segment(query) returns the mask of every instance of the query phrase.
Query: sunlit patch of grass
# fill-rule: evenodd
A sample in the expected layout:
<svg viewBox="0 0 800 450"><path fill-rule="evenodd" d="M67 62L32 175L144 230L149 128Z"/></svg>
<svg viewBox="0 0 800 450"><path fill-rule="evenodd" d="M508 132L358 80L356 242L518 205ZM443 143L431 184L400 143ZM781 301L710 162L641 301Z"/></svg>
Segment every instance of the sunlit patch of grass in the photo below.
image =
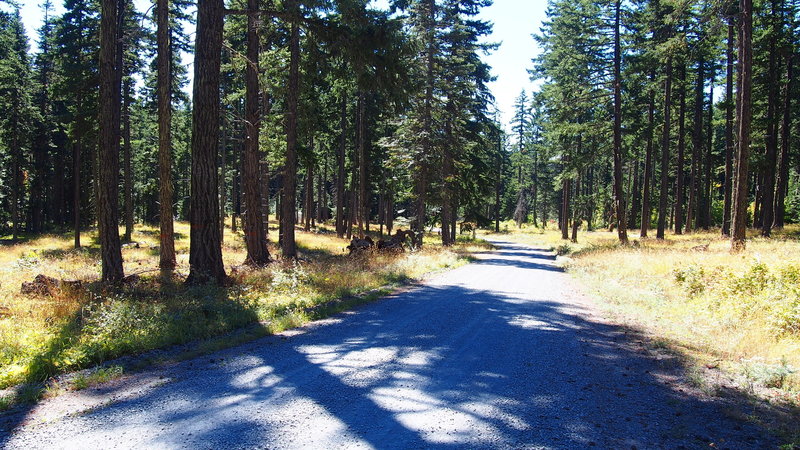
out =
<svg viewBox="0 0 800 450"><path fill-rule="evenodd" d="M723 365L766 388L800 391L800 243L797 237L800 226L791 225L771 239L760 238L755 231L750 233L746 251L735 255L730 252L730 240L721 238L719 229L682 235L667 234L667 240L640 239L637 233L630 233L631 246L619 246L616 233L604 231L580 232L578 244L570 244L568 270L587 284L617 317L644 327L700 358L713 357L724 361ZM558 230L523 230L501 237L537 246L555 248L563 243ZM780 385L752 375L752 360L760 361L760 373L774 374Z"/></svg>
<svg viewBox="0 0 800 450"><path fill-rule="evenodd" d="M88 373L79 373L72 381L72 388L75 390L80 390L104 383L122 376L124 369L120 366L109 366L99 368Z"/></svg>
<svg viewBox="0 0 800 450"><path fill-rule="evenodd" d="M0 248L0 388L23 382L39 385L52 375L85 367L123 355L198 340L202 342L193 352L209 351L295 326L385 293L384 287L419 278L426 274L465 263L470 252L488 248L489 244L480 240L462 239L452 248L442 248L436 235L427 236L425 250L400 254L372 252L350 256L344 251L348 243L323 225L311 232L296 231L300 258L296 261L282 261L276 243L278 230L270 228L270 250L275 262L264 268L254 269L242 266L246 255L241 232L225 228L223 260L233 281L231 287L183 286L183 279L188 273L189 225L178 221L175 225L178 266L172 279L164 279L158 269L158 227L138 224L132 236L132 243L124 247L125 274L138 274L139 280L116 289L105 287L96 282L100 272L99 255L94 232L84 232L82 238L85 248L72 249L72 234L43 236ZM85 288L56 291L52 297L19 294L21 284L34 279L39 273L61 280L83 280ZM88 387L107 374L78 378L75 388ZM340 297L349 297L346 301L331 303ZM242 333L227 334L238 329L246 329Z"/></svg>

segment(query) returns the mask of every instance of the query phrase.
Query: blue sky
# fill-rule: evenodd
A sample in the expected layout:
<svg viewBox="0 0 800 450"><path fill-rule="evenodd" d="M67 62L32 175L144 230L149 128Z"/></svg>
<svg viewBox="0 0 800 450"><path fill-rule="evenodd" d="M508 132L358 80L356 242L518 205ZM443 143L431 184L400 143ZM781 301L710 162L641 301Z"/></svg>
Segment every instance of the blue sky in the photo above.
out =
<svg viewBox="0 0 800 450"><path fill-rule="evenodd" d="M490 85L497 102L503 122L507 124L513 113L512 104L523 88L530 92L535 86L530 80L527 71L531 66L531 59L537 55L538 48L531 34L538 32L544 18L547 4L547 0L494 0L494 4L482 11L481 18L494 24L493 34L488 41L501 43L501 47L492 54L485 56L485 61L491 65L497 80ZM23 20L26 26L31 43L35 48L36 30L41 25L42 13L39 0L21 0ZM145 10L151 6L150 0L133 0L139 10ZM62 0L54 0L56 14L63 13ZM378 6L386 0L374 0Z"/></svg>

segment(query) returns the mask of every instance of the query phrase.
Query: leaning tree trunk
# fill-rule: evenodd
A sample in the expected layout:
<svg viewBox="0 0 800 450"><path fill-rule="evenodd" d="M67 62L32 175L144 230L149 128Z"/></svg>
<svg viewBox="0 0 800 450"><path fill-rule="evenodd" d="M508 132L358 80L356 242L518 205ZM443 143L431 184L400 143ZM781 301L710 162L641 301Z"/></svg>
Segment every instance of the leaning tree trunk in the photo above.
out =
<svg viewBox="0 0 800 450"><path fill-rule="evenodd" d="M195 54L193 96L194 105L192 121L190 221L190 272L186 283L203 283L211 281L222 284L226 281L221 249L221 236L219 226L219 203L217 179L217 149L219 138L220 98L220 60L222 44L224 5L223 0L199 0L198 4Z"/></svg>
<svg viewBox="0 0 800 450"><path fill-rule="evenodd" d="M740 60L738 104L737 110L738 144L736 156L735 189L732 224L732 251L739 251L744 250L746 243L746 235L748 199L749 155L751 116L752 48L752 0L740 0L739 62Z"/></svg>
<svg viewBox="0 0 800 450"><path fill-rule="evenodd" d="M247 252L245 264L258 267L268 264L270 260L262 210L262 202L260 180L260 162L259 145L260 123L259 86L259 50L258 21L256 15L258 8L258 0L248 0L247 37L245 84L246 93L245 98L245 137L242 169L244 201L246 206L245 225L245 241Z"/></svg>
<svg viewBox="0 0 800 450"><path fill-rule="evenodd" d="M158 47L157 60L158 122L159 144L159 214L160 232L159 267L164 270L171 270L175 268L176 264L173 223L173 188L172 177L171 122L172 111L171 106L172 95L171 90L172 76L170 68L171 62L171 51L169 21L169 0L158 0L156 7L157 21L157 43Z"/></svg>
<svg viewBox="0 0 800 450"><path fill-rule="evenodd" d="M287 133L287 140L286 163L283 180L283 192L281 220L283 233L281 240L282 257L287 258L296 258L297 252L295 239L297 163L297 118L299 91L300 33L299 24L295 21L291 23L289 78L287 96L286 129ZM292 0L290 8L293 13L299 13L299 6Z"/></svg>
<svg viewBox="0 0 800 450"><path fill-rule="evenodd" d="M100 279L104 282L119 282L124 278L119 231L118 193L120 122L120 79L118 75L122 68L117 65L117 32L118 28L117 15L120 14L116 0L103 0L101 4L100 62L99 119L99 151L98 214L99 236L101 251L102 275Z"/></svg>
<svg viewBox="0 0 800 450"><path fill-rule="evenodd" d="M670 115L671 111L672 83L672 58L670 55L667 60L666 67L664 94L664 124L662 132L662 140L661 169L660 181L659 212L657 228L657 239L665 239L665 235L669 189L668 177L669 173L670 137L671 119Z"/></svg>

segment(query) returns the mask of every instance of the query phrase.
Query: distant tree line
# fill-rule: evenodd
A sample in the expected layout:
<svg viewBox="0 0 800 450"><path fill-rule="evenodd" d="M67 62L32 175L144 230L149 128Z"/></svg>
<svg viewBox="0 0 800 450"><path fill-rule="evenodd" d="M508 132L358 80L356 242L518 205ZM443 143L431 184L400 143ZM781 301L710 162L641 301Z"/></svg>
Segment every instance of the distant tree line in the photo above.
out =
<svg viewBox="0 0 800 450"><path fill-rule="evenodd" d="M732 237L734 250L744 247L745 227L756 227L764 237L800 218L800 154L797 136L800 131L796 62L798 43L798 6L795 0L742 1L654 0L640 1L553 0L548 4L547 19L536 38L542 49L530 73L543 84L530 99L524 91L517 100L509 160L509 185L504 194L503 215L536 225L556 217L564 239L575 239L579 226L616 228L620 240L626 243L628 228L663 240L667 229L679 234L719 226L722 235Z"/></svg>
<svg viewBox="0 0 800 450"><path fill-rule="evenodd" d="M42 5L43 22L36 38L38 50L31 54L18 9L11 3L0 16L0 228L15 241L21 234L73 230L76 248L81 246L81 231L98 226L103 281L117 282L124 277L120 244L130 240L136 223L160 224L160 268L175 269L173 219L191 222L189 282L226 282L221 252L222 228L228 218L233 229L243 228L248 264L259 267L272 261L267 245L269 213L278 215L281 257L296 258L295 225L309 229L319 222L331 220L341 238L372 231L391 232L398 215L410 220L416 246L422 246L424 229L438 223L445 246L455 242L457 220L488 222L496 217L503 135L491 112L490 69L479 57L494 46L485 43L492 26L475 17L491 0L396 0L388 12L372 8L367 0L231 0L199 0L195 6L184 0L156 0L148 11L135 11L131 0L65 0L63 14L55 16L49 0ZM194 53L192 95L185 95L189 72L181 61L182 52ZM184 31L188 22L197 24L193 44Z"/></svg>

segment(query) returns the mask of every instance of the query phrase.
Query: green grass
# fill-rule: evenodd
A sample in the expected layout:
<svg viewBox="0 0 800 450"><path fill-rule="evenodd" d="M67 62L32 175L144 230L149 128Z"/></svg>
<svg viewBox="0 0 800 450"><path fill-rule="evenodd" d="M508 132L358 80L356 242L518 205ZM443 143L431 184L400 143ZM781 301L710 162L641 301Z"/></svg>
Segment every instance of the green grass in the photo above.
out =
<svg viewBox="0 0 800 450"><path fill-rule="evenodd" d="M179 264L175 277L164 279L157 269L157 228L139 226L132 238L142 246L123 250L126 274L140 273L139 281L112 289L97 283L99 264L96 246L72 251L70 235L31 237L20 244L0 246L0 270L4 276L0 291L0 308L4 313L0 320L0 389L26 382L40 389L36 396L16 394L17 400L0 399L0 407L13 401L37 399L46 381L54 375L84 368L125 355L139 353L176 344L197 343L185 357L212 351L290 328L373 299L387 292L385 287L422 277L428 273L465 264L471 252L489 248L489 244L480 240L460 240L457 246L446 249L437 244L435 236L428 236L424 251L399 254L372 253L350 257L343 249L347 244L324 227L309 233L298 231L299 261L278 261L263 269L253 270L240 266L246 257L241 235L226 229L223 258L233 282L230 287L204 286L185 287L181 279L188 271L188 224L179 223L175 225L180 237L176 243ZM20 283L31 280L40 273L60 279L87 280L86 288L60 291L51 297L27 296L19 293ZM78 389L98 383L115 374L102 370L78 377L71 388ZM271 244L273 256L279 251ZM91 242L92 233L83 241Z"/></svg>
<svg viewBox="0 0 800 450"><path fill-rule="evenodd" d="M580 232L576 243L562 241L558 229L545 231L530 227L497 237L551 249L569 257L562 260L564 267L592 291L605 309L620 322L648 331L653 337L651 344L678 351L699 365L715 360L728 373L751 384L759 395L772 400L800 404L800 242L797 238L800 227L791 225L768 240L751 233L745 253L730 254L730 241L721 238L719 229L685 235L668 234L666 240L642 239L630 232L631 246L619 246L616 234L605 231Z"/></svg>

